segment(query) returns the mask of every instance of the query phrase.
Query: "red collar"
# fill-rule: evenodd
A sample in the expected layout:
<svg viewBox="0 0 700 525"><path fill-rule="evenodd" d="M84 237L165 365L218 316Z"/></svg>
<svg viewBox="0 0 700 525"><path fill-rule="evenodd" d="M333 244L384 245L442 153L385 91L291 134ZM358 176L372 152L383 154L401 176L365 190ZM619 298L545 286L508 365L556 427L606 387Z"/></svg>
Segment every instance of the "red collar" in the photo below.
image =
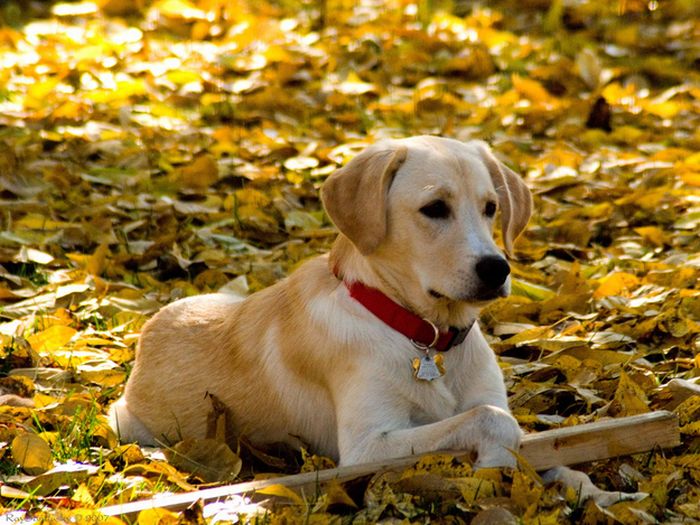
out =
<svg viewBox="0 0 700 525"><path fill-rule="evenodd" d="M420 348L428 348L440 351L446 351L462 343L475 322L462 329L451 327L446 332L440 332L435 325L411 312L395 302L380 291L358 282L344 282L351 296L386 324L407 337Z"/></svg>

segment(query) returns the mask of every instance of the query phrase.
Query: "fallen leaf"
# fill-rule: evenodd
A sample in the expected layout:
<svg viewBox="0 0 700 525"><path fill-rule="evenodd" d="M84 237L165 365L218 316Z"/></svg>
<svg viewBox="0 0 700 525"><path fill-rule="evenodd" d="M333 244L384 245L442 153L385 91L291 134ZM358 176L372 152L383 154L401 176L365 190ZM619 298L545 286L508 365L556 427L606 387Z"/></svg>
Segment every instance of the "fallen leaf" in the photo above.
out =
<svg viewBox="0 0 700 525"><path fill-rule="evenodd" d="M231 451L227 444L213 439L200 439L188 438L174 445L171 449L167 449L167 456L170 463L178 469L188 472L193 475L201 478L208 482L219 482L230 481L236 477L241 469L242 463L239 457Z"/></svg>
<svg viewBox="0 0 700 525"><path fill-rule="evenodd" d="M26 432L16 436L13 440L11 446L12 455L14 459L27 474L32 475L36 475L44 473L53 467L53 463L51 449L47 442L35 434Z"/></svg>
<svg viewBox="0 0 700 525"><path fill-rule="evenodd" d="M49 352L53 352L62 348L74 337L77 332L74 328L61 325L54 325L42 331L27 337L27 340L35 351L44 353Z"/></svg>
<svg viewBox="0 0 700 525"><path fill-rule="evenodd" d="M209 155L201 155L195 159L192 163L182 168L176 173L181 183L184 187L196 190L205 190L218 180L218 166L214 158Z"/></svg>
<svg viewBox="0 0 700 525"><path fill-rule="evenodd" d="M155 508L151 509L146 509L139 512L137 519L137 525L176 525L180 522L178 514L161 508Z"/></svg>

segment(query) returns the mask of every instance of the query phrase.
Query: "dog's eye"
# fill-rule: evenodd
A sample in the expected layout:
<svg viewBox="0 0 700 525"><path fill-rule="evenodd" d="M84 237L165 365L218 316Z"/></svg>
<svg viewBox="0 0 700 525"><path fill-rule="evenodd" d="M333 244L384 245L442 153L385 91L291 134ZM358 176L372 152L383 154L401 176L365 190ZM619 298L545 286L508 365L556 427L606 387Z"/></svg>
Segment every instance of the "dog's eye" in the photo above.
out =
<svg viewBox="0 0 700 525"><path fill-rule="evenodd" d="M442 200L436 200L420 208L420 212L424 215L430 218L435 219L443 219L447 218L450 214L450 209L446 202Z"/></svg>
<svg viewBox="0 0 700 525"><path fill-rule="evenodd" d="M495 202L491 201L488 201L485 206L484 209L484 215L490 218L492 218L495 214L497 210L497 206Z"/></svg>

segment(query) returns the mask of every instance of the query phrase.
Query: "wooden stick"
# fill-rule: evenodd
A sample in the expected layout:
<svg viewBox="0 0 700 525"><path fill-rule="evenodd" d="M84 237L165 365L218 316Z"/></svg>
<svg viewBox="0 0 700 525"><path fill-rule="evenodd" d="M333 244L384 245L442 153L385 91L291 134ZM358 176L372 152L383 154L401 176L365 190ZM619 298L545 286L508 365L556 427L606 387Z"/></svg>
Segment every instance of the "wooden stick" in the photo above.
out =
<svg viewBox="0 0 700 525"><path fill-rule="evenodd" d="M680 445L677 416L667 411L658 411L644 414L613 419L524 435L519 453L537 470L544 470L559 465L570 465L647 451L656 448L666 448ZM210 502L229 496L250 493L277 484L296 489L313 488L330 481L343 482L387 470L406 468L414 464L421 456L417 455L378 462L347 466L307 473L217 487L194 492L171 495L100 508L102 514L109 516L134 515L143 510L153 508L163 508L171 510L181 510L198 501ZM465 452L448 452L457 456L465 456Z"/></svg>
<svg viewBox="0 0 700 525"><path fill-rule="evenodd" d="M680 435L677 416L667 411L657 411L643 414L614 419L603 420L588 424L551 430L525 436L521 444L520 453L537 470L543 470L560 465L570 465L647 451L657 447L669 448L680 444Z"/></svg>

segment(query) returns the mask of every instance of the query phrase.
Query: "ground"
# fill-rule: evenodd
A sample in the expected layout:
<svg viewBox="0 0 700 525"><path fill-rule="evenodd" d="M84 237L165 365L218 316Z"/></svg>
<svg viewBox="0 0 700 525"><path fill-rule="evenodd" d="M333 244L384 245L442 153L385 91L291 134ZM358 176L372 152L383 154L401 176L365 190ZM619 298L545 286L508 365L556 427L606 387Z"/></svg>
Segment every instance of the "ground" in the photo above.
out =
<svg viewBox="0 0 700 525"><path fill-rule="evenodd" d="M525 430L535 431L662 409L674 410L680 418L682 446L581 466L607 490L645 491L649 497L604 509L541 482L529 469L473 474L468 466L434 458L398 477L385 476L308 495L277 491L289 504L195 509L184 515L143 513L138 523L231 519L232 511L252 522L460 523L499 516L525 523L692 523L700 519L700 396L692 394L700 374L700 79L700 11L693 0L637 1L502 0L494 2L325 1L227 2L220 0L109 0L63 3L10 0L0 4L0 395L0 505L12 521L41 514L56 522L117 502L248 476L251 472L311 469L328 463L311 456L249 460L250 448L232 451L218 441L180 445L200 466L117 442L104 421L105 408L119 396L131 366L140 327L159 307L178 298L219 289L246 295L278 281L307 258L326 251L336 233L318 202L318 189L325 177L367 144L383 137L426 133L487 140L502 159L524 178L535 194L536 213L515 249L513 294L485 309L480 321L503 365L514 413Z"/></svg>

